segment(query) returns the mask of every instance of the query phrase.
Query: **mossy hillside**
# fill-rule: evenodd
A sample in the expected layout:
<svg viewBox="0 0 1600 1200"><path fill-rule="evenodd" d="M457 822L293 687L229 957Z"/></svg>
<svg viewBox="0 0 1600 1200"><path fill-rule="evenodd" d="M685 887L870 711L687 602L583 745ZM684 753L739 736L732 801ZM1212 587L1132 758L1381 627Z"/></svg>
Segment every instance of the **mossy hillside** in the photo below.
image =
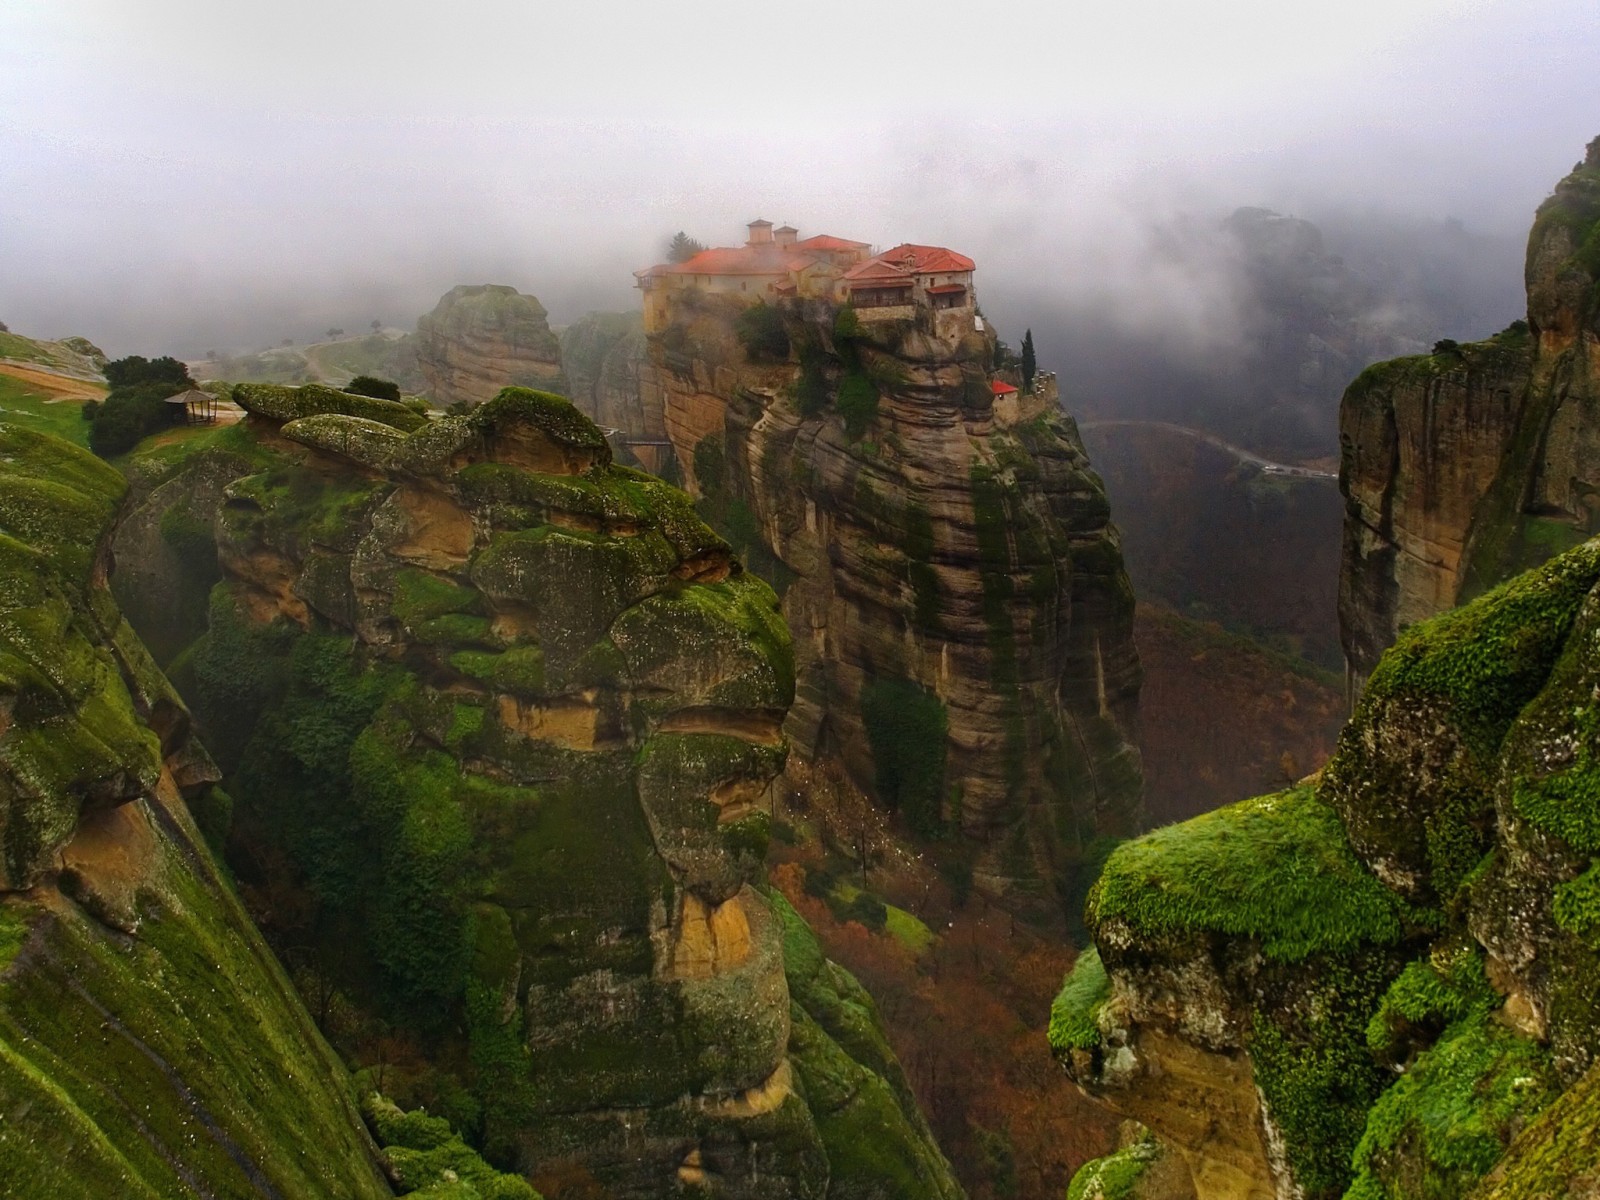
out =
<svg viewBox="0 0 1600 1200"><path fill-rule="evenodd" d="M1600 855L1600 706L1593 693L1600 680L1600 592L1593 592L1585 598L1570 637L1539 696L1526 706L1507 741L1510 810L1541 832L1556 838L1576 857ZM1599 542L1559 559L1600 557Z"/></svg>
<svg viewBox="0 0 1600 1200"><path fill-rule="evenodd" d="M0 1171L16 1194L60 1196L285 1195L332 1197L388 1195L343 1080L343 1069L326 1049L289 984L223 883L181 809L139 800L136 820L151 825L155 858L139 880L139 934L129 939L60 901L41 907L9 897L1 925L27 924L29 954L0 974L0 1086L13 1101L0 1128Z"/></svg>
<svg viewBox="0 0 1600 1200"><path fill-rule="evenodd" d="M422 1197L454 1197L460 1200L539 1200L538 1194L523 1178L495 1170L455 1132L447 1121L420 1110L404 1112L382 1095L372 1093L363 1101L362 1110L397 1177L398 1194Z"/></svg>
<svg viewBox="0 0 1600 1200"><path fill-rule="evenodd" d="M162 762L159 740L141 718L125 672L149 667L142 656L123 664L112 641L121 623L114 606L91 583L91 572L125 486L119 477L85 451L47 435L0 425L0 452L7 460L0 478L0 692L9 696L9 722L0 737L0 766L8 778L0 827L0 877L14 886L30 884L74 831L83 806L125 801L154 786ZM170 689L151 683L144 703L170 697Z"/></svg>
<svg viewBox="0 0 1600 1200"><path fill-rule="evenodd" d="M1595 1066L1556 1099L1516 1135L1506 1155L1485 1182L1472 1194L1475 1200L1580 1200L1588 1189L1583 1166L1600 1160L1600 1066Z"/></svg>
<svg viewBox="0 0 1600 1200"><path fill-rule="evenodd" d="M233 400L249 413L274 421L285 423L326 414L331 414L367 419L407 433L422 428L428 419L399 402L348 393L318 384L310 384L300 387L255 383L240 383L233 386Z"/></svg>
<svg viewBox="0 0 1600 1200"><path fill-rule="evenodd" d="M1103 947L1101 931L1114 922L1119 928L1118 938L1146 947L1213 933L1255 939L1268 959L1293 964L1310 956L1399 943L1425 914L1412 910L1368 872L1353 854L1336 813L1307 786L1244 801L1122 844L1111 855L1089 898L1087 920Z"/></svg>
<svg viewBox="0 0 1600 1200"><path fill-rule="evenodd" d="M790 1056L799 1085L815 1118L830 1164L830 1196L871 1199L954 1198L963 1195L947 1163L939 1152L890 1047L871 998L849 973L825 958L814 934L781 894L770 888L766 894L783 926L784 967L792 1000Z"/></svg>
<svg viewBox="0 0 1600 1200"><path fill-rule="evenodd" d="M1351 1200L1439 1200L1464 1195L1501 1160L1512 1137L1560 1094L1560 1083L1546 1050L1480 1011L1451 1025L1373 1105L1353 1158L1355 1177L1346 1195Z"/></svg>
<svg viewBox="0 0 1600 1200"><path fill-rule="evenodd" d="M1488 848L1493 786L1503 740L1516 717L1545 686L1587 595L1600 577L1600 542L1590 542L1456 610L1409 629L1380 662L1326 772L1322 793L1337 807L1363 857L1409 875L1414 896L1449 898ZM1418 775L1428 780L1426 789L1413 786Z"/></svg>

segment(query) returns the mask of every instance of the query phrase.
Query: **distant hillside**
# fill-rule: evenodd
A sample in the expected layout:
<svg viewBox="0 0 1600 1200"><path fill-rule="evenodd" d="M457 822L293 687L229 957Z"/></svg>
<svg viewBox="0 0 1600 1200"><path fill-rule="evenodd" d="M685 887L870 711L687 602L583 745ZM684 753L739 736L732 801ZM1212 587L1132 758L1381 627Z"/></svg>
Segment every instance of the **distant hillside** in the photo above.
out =
<svg viewBox="0 0 1600 1200"><path fill-rule="evenodd" d="M57 374L98 381L107 359L105 354L84 337L70 337L54 341L37 339L6 331L0 326L0 363L29 365Z"/></svg>
<svg viewBox="0 0 1600 1200"><path fill-rule="evenodd" d="M412 336L398 329L379 329L361 336L340 336L325 342L281 345L256 352L234 355L211 353L205 358L187 363L192 375L201 379L224 379L234 382L301 383L318 382L341 387L357 375L370 375L392 380L408 393L421 393L426 385L417 367Z"/></svg>
<svg viewBox="0 0 1600 1200"><path fill-rule="evenodd" d="M0 419L33 431L52 433L84 447L89 426L81 415L83 401L103 397L106 390L100 370L106 361L103 353L86 339L74 337L54 342L36 339L8 332L0 332Z"/></svg>

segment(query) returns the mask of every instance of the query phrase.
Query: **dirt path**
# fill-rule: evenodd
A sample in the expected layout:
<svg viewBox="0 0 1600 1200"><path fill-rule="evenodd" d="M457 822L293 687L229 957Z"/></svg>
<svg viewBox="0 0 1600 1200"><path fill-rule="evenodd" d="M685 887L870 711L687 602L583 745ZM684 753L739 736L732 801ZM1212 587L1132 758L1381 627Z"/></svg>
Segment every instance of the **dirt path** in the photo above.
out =
<svg viewBox="0 0 1600 1200"><path fill-rule="evenodd" d="M1299 478L1337 480L1339 473L1307 466L1281 463L1263 458L1241 447L1232 444L1209 432L1164 421L1133 419L1105 419L1079 422L1079 430L1119 427L1142 427L1163 429L1199 440L1231 454L1240 461L1256 466L1267 473Z"/></svg>
<svg viewBox="0 0 1600 1200"><path fill-rule="evenodd" d="M78 401L104 398L107 390L103 384L65 376L37 368L10 362L0 362L0 373L19 379L37 390L51 401Z"/></svg>

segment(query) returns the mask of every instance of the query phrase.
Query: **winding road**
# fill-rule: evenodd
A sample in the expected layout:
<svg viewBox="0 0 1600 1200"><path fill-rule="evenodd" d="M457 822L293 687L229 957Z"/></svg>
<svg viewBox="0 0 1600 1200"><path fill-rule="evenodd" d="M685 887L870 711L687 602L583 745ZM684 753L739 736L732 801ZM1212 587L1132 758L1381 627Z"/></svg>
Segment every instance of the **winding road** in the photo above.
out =
<svg viewBox="0 0 1600 1200"><path fill-rule="evenodd" d="M1240 461L1257 467L1267 474L1308 479L1337 481L1338 473L1268 460L1205 431L1164 421L1133 419L1107 419L1101 420L1079 421L1079 431L1117 427L1140 427L1161 429L1187 436L1206 443L1231 455Z"/></svg>

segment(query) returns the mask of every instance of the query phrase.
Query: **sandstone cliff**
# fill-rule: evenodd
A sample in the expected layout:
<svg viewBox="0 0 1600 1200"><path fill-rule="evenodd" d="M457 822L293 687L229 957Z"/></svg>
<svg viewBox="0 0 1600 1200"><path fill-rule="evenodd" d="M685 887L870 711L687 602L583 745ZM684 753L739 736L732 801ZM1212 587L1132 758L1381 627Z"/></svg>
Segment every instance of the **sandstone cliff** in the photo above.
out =
<svg viewBox="0 0 1600 1200"><path fill-rule="evenodd" d="M213 435L165 476L148 479L127 524L148 530L151 505L196 515L224 477L213 536L223 581L209 595L209 630L176 667L240 802L231 842L242 884L281 943L297 946L296 975L363 1062L378 1062L397 1036L429 1069L391 1075L412 1098L460 1116L498 1164L515 1166L547 1194L653 1198L686 1189L722 1197L959 1197L960 1192L918 1112L866 993L818 950L806 926L765 884L766 790L787 754L781 728L793 691L793 657L775 597L696 516L687 497L652 477L615 466L599 429L559 396L510 388L466 416L427 420L398 405L312 388L238 386L246 423ZM168 577L169 589L205 589L204 571Z"/></svg>
<svg viewBox="0 0 1600 1200"><path fill-rule="evenodd" d="M1055 1003L1051 1044L1074 1078L1120 1112L1144 1122L1186 1161L1199 1197L1385 1197L1589 1195L1600 1168L1594 1121L1594 1064L1600 1051L1600 889L1600 725L1593 700L1600 680L1600 540L1591 541L1457 610L1411 627L1383 657L1321 778L1149 834L1113 852L1086 912L1097 949L1081 958Z"/></svg>
<svg viewBox="0 0 1600 1200"><path fill-rule="evenodd" d="M602 427L622 432L624 443L635 439L658 440L665 438L660 405L645 404L640 381L646 360L646 343L640 314L592 312L560 331L561 358L572 402Z"/></svg>
<svg viewBox="0 0 1600 1200"><path fill-rule="evenodd" d="M1342 483L1347 505L1339 602L1342 639L1354 691L1404 626L1438 612L1600 531L1596 501L1600 442L1600 358L1595 351L1600 332L1600 143L1600 138L1540 209L1530 236L1526 264L1528 320L1485 342L1463 346L1441 343L1434 354L1370 367L1347 389L1341 409Z"/></svg>
<svg viewBox="0 0 1600 1200"><path fill-rule="evenodd" d="M283 1196L340 1198L389 1196L345 1074L222 876L188 811L211 817L229 807L213 764L193 734L189 712L120 614L105 587L106 541L125 485L113 469L64 441L0 425L0 642L5 660L0 744L0 1190L19 1197Z"/></svg>
<svg viewBox="0 0 1600 1200"><path fill-rule="evenodd" d="M936 840L986 888L1047 919L1059 920L1090 841L1100 834L1130 832L1139 824L1140 774L1132 733L1140 674L1132 639L1133 599L1103 489L1046 378L1036 395L995 402L995 337L958 311L870 323L824 301L784 301L774 310L686 290L674 294L666 324L651 335L646 402L658 402L681 465L701 492L703 508L782 590L784 614L795 633L800 685L788 728L802 754L834 754L920 837Z"/></svg>
<svg viewBox="0 0 1600 1200"><path fill-rule="evenodd" d="M417 367L426 383L429 395L441 406L484 403L508 385L564 391L559 341L548 325L546 311L536 298L504 285L460 285L444 295L433 310L419 319L412 343Z"/></svg>

